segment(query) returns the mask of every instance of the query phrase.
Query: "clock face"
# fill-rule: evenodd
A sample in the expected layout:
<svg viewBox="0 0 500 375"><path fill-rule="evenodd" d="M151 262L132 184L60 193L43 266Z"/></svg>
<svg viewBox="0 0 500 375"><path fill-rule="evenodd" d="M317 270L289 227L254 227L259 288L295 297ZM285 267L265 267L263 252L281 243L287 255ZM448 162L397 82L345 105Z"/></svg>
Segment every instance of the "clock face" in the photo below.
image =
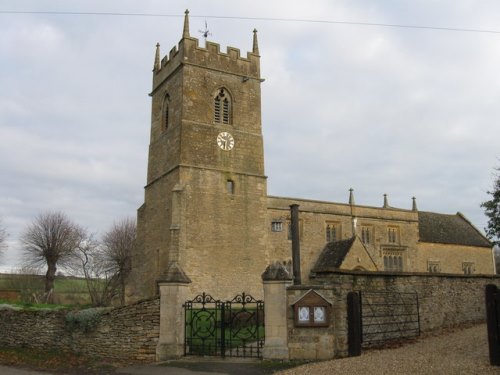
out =
<svg viewBox="0 0 500 375"><path fill-rule="evenodd" d="M235 142L233 137L230 133L226 132L221 132L217 137L217 143L220 148L225 151L227 151L231 150L234 146Z"/></svg>

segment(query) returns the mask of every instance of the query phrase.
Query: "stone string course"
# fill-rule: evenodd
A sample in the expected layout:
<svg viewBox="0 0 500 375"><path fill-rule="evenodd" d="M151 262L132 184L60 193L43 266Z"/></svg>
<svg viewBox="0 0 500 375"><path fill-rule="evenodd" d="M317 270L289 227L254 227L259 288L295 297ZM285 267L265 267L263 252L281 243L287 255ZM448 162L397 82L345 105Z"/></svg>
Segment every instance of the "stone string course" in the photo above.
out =
<svg viewBox="0 0 500 375"><path fill-rule="evenodd" d="M94 358L103 359L110 361L150 362L154 361L159 334L160 316L159 299L153 299L114 309L101 315L98 325L89 332L84 332L78 329L69 329L66 323L66 316L69 310L49 311L18 311L7 309L0 310L0 346L7 347L22 347L70 351Z"/></svg>

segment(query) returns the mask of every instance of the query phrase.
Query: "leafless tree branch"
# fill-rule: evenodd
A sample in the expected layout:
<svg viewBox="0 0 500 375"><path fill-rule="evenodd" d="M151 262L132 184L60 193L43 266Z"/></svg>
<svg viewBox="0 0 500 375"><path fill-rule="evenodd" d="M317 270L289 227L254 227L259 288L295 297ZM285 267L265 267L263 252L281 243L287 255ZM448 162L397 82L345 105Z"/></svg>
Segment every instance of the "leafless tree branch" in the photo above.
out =
<svg viewBox="0 0 500 375"><path fill-rule="evenodd" d="M45 301L50 302L53 293L55 276L58 266L69 264L72 260L76 250L81 242L85 240L87 236L86 231L71 221L63 212L46 212L37 216L21 235L21 241L24 246L23 252L24 264L33 267L39 267L43 265L47 265L47 270L45 280Z"/></svg>

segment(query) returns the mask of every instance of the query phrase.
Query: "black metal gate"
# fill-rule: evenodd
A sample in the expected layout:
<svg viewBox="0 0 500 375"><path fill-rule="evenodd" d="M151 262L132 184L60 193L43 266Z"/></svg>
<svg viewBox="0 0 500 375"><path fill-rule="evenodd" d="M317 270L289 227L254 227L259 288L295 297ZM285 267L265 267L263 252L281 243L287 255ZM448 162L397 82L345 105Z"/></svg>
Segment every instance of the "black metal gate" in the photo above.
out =
<svg viewBox="0 0 500 375"><path fill-rule="evenodd" d="M490 364L494 366L500 366L500 291L497 286L493 284L490 284L485 287L486 310L487 322L488 338L489 352Z"/></svg>
<svg viewBox="0 0 500 375"><path fill-rule="evenodd" d="M217 300L207 294L203 293L190 300L186 301L184 305L185 313L185 342L184 349L185 355L198 355L242 357L251 357L262 358L262 350L264 343L264 302L244 293L237 295L233 299L225 301Z"/></svg>
<svg viewBox="0 0 500 375"><path fill-rule="evenodd" d="M363 347L379 345L387 341L405 338L412 338L420 335L420 325L418 296L416 292L403 293L395 292L374 292L360 291L361 311L361 339Z"/></svg>

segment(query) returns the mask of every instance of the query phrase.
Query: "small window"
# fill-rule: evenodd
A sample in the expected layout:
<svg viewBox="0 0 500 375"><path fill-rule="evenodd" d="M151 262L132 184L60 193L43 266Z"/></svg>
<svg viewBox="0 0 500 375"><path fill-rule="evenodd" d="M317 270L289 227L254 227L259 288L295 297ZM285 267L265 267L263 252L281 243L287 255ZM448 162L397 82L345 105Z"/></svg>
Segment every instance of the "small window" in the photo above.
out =
<svg viewBox="0 0 500 375"><path fill-rule="evenodd" d="M365 244L370 244L372 241L372 235L371 231L372 231L371 227L367 226L362 226L361 229L361 234L362 242Z"/></svg>
<svg viewBox="0 0 500 375"><path fill-rule="evenodd" d="M274 232L282 232L283 230L283 225L282 221L275 220L277 221L271 221L271 231Z"/></svg>
<svg viewBox="0 0 500 375"><path fill-rule="evenodd" d="M214 99L214 122L216 123L231 124L231 101L229 95L223 88L219 90L217 95Z"/></svg>
<svg viewBox="0 0 500 375"><path fill-rule="evenodd" d="M227 192L230 194L234 194L234 181L230 180L227 180L226 189L227 187Z"/></svg>
<svg viewBox="0 0 500 375"><path fill-rule="evenodd" d="M389 227L388 230L388 242L391 243L398 243L399 241L399 233L398 228L394 227Z"/></svg>
<svg viewBox="0 0 500 375"><path fill-rule="evenodd" d="M340 224L336 223L327 223L326 225L325 232L326 242L332 242L337 241L341 239L340 230Z"/></svg>
<svg viewBox="0 0 500 375"><path fill-rule="evenodd" d="M441 272L440 267L440 262L438 261L428 261L428 272L431 273L437 273Z"/></svg>
<svg viewBox="0 0 500 375"><path fill-rule="evenodd" d="M472 262L463 262L462 265L462 267L464 275L471 275L475 273L475 264Z"/></svg>

